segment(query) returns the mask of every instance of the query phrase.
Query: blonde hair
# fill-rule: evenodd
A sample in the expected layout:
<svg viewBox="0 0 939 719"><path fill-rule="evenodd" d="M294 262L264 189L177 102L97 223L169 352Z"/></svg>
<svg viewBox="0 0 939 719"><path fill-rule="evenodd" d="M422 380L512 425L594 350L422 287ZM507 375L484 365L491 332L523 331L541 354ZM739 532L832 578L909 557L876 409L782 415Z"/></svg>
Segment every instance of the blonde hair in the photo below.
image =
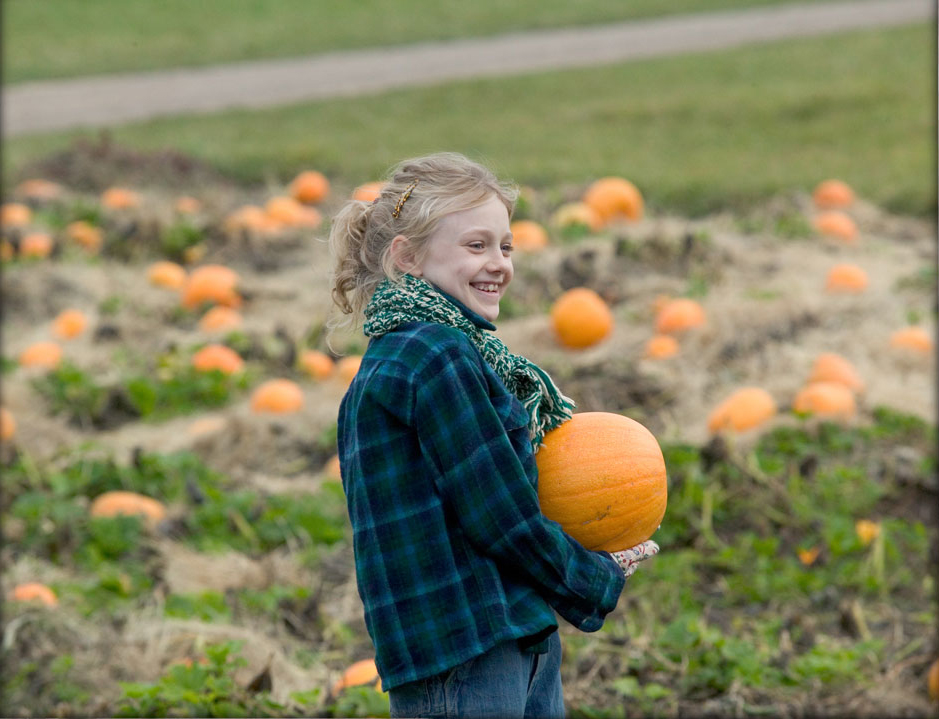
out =
<svg viewBox="0 0 939 719"><path fill-rule="evenodd" d="M346 203L333 220L329 236L329 244L334 263L331 280L331 296L341 315L337 318L334 313L327 324L330 329L360 324L365 306L379 283L385 279L398 280L402 275L389 251L394 236L407 236L412 255L419 263L428 240L444 215L482 205L493 195L505 205L511 218L519 191L514 184L502 182L487 168L458 153L443 152L401 161L391 170L378 198L372 202L352 200ZM402 205L401 200L415 180L415 184Z"/></svg>

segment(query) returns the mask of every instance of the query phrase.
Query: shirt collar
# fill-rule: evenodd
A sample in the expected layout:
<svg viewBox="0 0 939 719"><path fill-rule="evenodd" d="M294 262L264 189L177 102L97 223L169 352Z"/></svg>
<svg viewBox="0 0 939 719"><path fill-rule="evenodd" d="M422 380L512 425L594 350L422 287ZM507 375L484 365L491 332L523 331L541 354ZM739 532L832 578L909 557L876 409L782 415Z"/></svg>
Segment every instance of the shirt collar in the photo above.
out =
<svg viewBox="0 0 939 719"><path fill-rule="evenodd" d="M469 308L460 301L431 283L432 287L440 294L453 304L476 326L491 331L497 330L496 326Z"/></svg>

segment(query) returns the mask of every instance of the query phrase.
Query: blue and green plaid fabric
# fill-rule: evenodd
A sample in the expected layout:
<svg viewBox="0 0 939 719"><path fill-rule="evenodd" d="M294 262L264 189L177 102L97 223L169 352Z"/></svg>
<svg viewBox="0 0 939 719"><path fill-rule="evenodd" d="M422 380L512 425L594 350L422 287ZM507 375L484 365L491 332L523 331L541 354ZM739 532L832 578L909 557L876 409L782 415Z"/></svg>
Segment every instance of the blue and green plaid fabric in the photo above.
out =
<svg viewBox="0 0 939 719"><path fill-rule="evenodd" d="M411 321L370 341L359 370L342 401L339 413L339 457L353 534L357 583L384 690L436 674L481 654L501 642L546 633L558 625L553 611L583 631L596 631L617 602L626 580L609 553L588 551L540 513L537 495L537 470L529 438L527 413L460 330L440 324ZM461 308L473 321L491 330L495 327L465 308Z"/></svg>

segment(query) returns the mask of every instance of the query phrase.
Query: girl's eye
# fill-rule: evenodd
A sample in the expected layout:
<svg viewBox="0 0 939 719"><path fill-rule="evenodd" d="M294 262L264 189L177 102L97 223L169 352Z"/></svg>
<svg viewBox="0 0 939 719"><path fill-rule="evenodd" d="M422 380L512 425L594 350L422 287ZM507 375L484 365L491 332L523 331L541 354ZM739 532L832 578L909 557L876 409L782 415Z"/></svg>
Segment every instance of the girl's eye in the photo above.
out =
<svg viewBox="0 0 939 719"><path fill-rule="evenodd" d="M485 246L483 242L471 242L469 246L474 249L484 249Z"/></svg>
<svg viewBox="0 0 939 719"><path fill-rule="evenodd" d="M502 246L502 251L506 253L510 253L514 251L514 247L510 244L507 244Z"/></svg>

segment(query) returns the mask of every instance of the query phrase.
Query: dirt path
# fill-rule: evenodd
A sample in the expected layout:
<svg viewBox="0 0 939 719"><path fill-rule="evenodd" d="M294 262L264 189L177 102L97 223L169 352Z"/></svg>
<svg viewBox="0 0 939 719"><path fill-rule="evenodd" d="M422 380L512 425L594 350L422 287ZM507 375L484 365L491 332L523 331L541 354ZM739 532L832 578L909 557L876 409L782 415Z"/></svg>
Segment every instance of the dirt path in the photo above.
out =
<svg viewBox="0 0 939 719"><path fill-rule="evenodd" d="M212 112L232 108L256 108L285 103L379 92L401 87L433 84L472 77L505 75L585 66L737 46L796 36L810 36L863 28L899 25L935 18L933 0L857 0L846 2L805 3L734 11L684 15L598 26L510 34L493 37L346 52L200 68L20 84L3 90L2 117L3 135L7 137L80 127L104 127L166 115Z"/></svg>

